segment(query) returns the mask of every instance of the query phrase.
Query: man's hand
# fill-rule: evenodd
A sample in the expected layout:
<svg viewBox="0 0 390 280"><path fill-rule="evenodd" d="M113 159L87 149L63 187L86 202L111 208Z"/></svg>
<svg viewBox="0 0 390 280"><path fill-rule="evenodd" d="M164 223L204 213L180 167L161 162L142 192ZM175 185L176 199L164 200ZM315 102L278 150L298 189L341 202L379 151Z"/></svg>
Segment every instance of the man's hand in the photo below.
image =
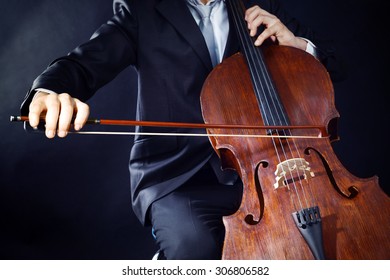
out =
<svg viewBox="0 0 390 280"><path fill-rule="evenodd" d="M74 127L75 130L80 130L86 122L89 116L89 106L77 99L71 97L68 93L56 94L51 94L39 91L35 95L29 107L29 122L32 127L38 127L40 116L45 114L46 128L45 133L48 138L53 138L56 134L60 137L65 137L68 133L74 113L75 114Z"/></svg>
<svg viewBox="0 0 390 280"><path fill-rule="evenodd" d="M250 36L254 37L257 33L258 27L262 25L266 28L264 30L255 41L255 45L259 46L268 38L269 38L280 45L290 46L298 48L304 50L306 49L307 42L301 38L295 37L293 33L275 16L262 9L258 6L255 6L248 9L245 14L245 19L248 24L248 28L250 31Z"/></svg>

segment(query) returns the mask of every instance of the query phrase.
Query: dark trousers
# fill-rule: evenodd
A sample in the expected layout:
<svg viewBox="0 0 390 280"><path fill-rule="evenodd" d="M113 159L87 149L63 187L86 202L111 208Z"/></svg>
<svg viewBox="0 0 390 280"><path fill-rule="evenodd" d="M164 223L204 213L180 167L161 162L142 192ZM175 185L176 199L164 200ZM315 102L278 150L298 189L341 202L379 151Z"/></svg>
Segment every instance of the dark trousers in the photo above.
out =
<svg viewBox="0 0 390 280"><path fill-rule="evenodd" d="M215 175L211 169L207 168L203 168L200 172L182 186L173 192L156 201L152 204L149 212L153 228L157 243L160 249L161 256L166 259L178 259L182 260L195 259L221 259L225 230L222 218L224 216L230 215L237 211L241 201L242 193L242 184L239 179L233 186L225 185L221 185L216 179Z"/></svg>

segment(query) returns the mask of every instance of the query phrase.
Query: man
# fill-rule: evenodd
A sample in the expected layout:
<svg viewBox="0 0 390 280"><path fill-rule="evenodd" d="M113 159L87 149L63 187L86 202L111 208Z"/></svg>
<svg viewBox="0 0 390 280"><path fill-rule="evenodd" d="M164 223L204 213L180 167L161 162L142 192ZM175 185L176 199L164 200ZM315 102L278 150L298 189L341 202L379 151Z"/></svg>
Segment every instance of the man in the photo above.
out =
<svg viewBox="0 0 390 280"><path fill-rule="evenodd" d="M135 67L139 76L139 85L137 107L137 120L202 123L199 98L203 82L215 65L239 50L239 42L224 0L114 0L115 15L98 29L89 41L81 45L69 54L54 61L34 82L22 106L22 114L29 114L30 126L37 127L41 113L45 113L46 123L46 137L66 137L73 115L75 130L81 130L89 115L89 107L85 102L101 87L113 79L117 74L130 65ZM131 193L134 212L143 224L152 226L162 256L168 259L221 259L224 236L223 216L233 214L240 204L242 184L234 172L222 171L218 160L207 138L175 137L160 136L156 137L138 135L135 139L130 158ZM250 35L254 37L256 46L262 45L265 40L271 40L278 44L299 48L318 56L332 74L336 64L332 53L324 43L316 38L314 34L284 12L276 0L249 0L243 1L247 9L245 16ZM204 6L212 8L211 15L213 46L209 44L206 33L202 34L204 25L199 10ZM156 128L138 127L137 132L155 132ZM165 128L164 132L185 132L189 130Z"/></svg>

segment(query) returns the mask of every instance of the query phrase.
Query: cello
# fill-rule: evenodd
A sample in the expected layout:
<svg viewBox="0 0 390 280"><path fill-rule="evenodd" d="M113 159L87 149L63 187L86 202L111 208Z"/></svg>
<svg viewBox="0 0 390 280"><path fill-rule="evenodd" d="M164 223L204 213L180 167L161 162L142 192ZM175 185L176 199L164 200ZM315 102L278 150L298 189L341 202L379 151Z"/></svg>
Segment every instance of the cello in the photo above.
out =
<svg viewBox="0 0 390 280"><path fill-rule="evenodd" d="M275 45L264 48L255 47L246 27L244 19L244 8L240 0L230 0L226 2L240 40L241 51L216 66L206 80L201 93L201 104L203 117L206 124L252 125L270 127L251 131L240 129L240 134L265 134L269 137L253 137L243 138L220 136L232 133L230 129L208 128L210 142L221 159L223 169L235 169L244 183L242 201L237 212L224 218L226 233L222 259L390 259L390 242L388 236L390 229L390 200L379 186L377 177L359 178L351 174L338 159L332 148L332 142L339 138L334 133L334 126L339 115L335 107L333 85L325 68L314 56L295 48ZM314 128L322 126L329 136ZM272 127L291 127L291 129L276 129ZM301 126L310 127L306 129L294 129Z"/></svg>

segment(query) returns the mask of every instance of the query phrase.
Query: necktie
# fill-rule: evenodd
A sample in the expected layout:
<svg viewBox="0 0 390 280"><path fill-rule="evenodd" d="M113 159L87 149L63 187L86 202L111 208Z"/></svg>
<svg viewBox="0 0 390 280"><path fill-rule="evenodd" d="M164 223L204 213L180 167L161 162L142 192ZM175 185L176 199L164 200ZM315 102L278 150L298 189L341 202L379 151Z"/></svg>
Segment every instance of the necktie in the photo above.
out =
<svg viewBox="0 0 390 280"><path fill-rule="evenodd" d="M200 20L199 27L203 35L210 54L211 59L213 66L214 66L218 64L217 52L216 45L214 37L214 33L212 23L210 19L210 16L215 2L216 1L212 2L208 5L195 4L191 4L191 6L198 14L200 18Z"/></svg>

